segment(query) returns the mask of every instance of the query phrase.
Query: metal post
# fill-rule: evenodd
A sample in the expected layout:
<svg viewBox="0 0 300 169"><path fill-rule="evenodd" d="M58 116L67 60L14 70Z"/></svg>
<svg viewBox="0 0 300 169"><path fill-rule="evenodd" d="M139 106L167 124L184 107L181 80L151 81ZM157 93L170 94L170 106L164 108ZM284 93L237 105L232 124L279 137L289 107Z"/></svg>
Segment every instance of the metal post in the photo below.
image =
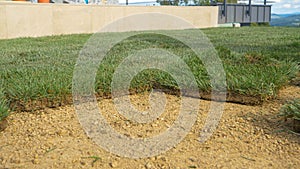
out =
<svg viewBox="0 0 300 169"><path fill-rule="evenodd" d="M227 8L227 0L224 0L224 6L223 15L226 16Z"/></svg>
<svg viewBox="0 0 300 169"><path fill-rule="evenodd" d="M126 5L128 5L128 0L126 0Z"/></svg>
<svg viewBox="0 0 300 169"><path fill-rule="evenodd" d="M249 12L248 10L248 15L251 16L251 0L249 0L249 5L248 3L249 6L248 8Z"/></svg>

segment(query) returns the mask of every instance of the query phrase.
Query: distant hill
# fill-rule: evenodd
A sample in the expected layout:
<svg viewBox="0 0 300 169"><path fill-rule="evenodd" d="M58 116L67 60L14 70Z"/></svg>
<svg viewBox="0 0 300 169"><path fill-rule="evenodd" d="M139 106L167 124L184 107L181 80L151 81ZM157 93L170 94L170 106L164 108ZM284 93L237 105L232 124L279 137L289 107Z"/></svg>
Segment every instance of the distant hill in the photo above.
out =
<svg viewBox="0 0 300 169"><path fill-rule="evenodd" d="M300 13L294 13L290 14L272 14L271 17L271 23L269 23L273 26L291 26L295 27L300 26Z"/></svg>

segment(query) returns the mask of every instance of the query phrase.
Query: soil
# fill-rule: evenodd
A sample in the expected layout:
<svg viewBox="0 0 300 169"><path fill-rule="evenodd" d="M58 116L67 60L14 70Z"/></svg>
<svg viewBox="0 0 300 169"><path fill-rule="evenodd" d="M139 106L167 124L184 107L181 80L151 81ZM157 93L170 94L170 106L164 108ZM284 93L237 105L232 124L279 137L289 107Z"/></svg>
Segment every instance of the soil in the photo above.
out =
<svg viewBox="0 0 300 169"><path fill-rule="evenodd" d="M8 126L4 131L0 132L0 168L106 168L147 168L244 168L300 168L300 138L299 134L292 132L291 122L285 121L278 115L280 107L289 99L300 98L300 87L290 86L281 91L277 99L260 105L253 106L230 103L226 103L222 118L213 135L204 144L198 141L211 101L197 99L201 104L197 120L192 129L184 139L173 148L155 157L136 159L118 156L106 151L94 143L92 139L87 137L78 120L73 106L66 106L53 109L45 109L32 112L13 113L7 118ZM173 95L165 95L167 100L165 111L154 122L147 124L139 124L127 120L116 111L111 99L103 99L98 103L103 115L115 130L125 135L133 137L151 137L166 130L178 116L179 106L181 98ZM149 106L148 93L129 96L137 109L144 110Z"/></svg>

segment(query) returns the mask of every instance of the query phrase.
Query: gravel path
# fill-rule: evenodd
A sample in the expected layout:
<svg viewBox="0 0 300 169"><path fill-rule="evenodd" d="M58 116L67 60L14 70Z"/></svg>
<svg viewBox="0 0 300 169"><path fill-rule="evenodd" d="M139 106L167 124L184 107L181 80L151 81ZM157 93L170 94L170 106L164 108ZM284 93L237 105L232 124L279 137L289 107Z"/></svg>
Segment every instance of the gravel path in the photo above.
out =
<svg viewBox="0 0 300 169"><path fill-rule="evenodd" d="M281 91L281 93L278 99L260 106L250 106L228 103L225 106L225 111L217 129L211 138L204 143L198 143L199 133L203 126L210 102L208 101L199 100L201 105L198 118L190 133L186 136L184 140L177 145L172 149L158 156L141 159L132 159L118 156L110 153L97 146L92 140L87 137L77 119L73 106L61 107L57 109L48 109L31 113L13 113L8 118L8 126L4 131L0 132L0 168L106 168L148 168L253 168L300 168L300 136L287 131L290 127L276 115L281 105L288 99L300 97L300 88L291 86ZM132 137L148 137L153 136L167 129L177 117L180 98L170 95L166 95L167 101L165 112L156 120L152 123L144 125L130 122L116 112L111 99L100 100L99 105L104 115L116 131ZM147 100L148 94L131 95L131 100L136 107L141 110L145 110L149 105Z"/></svg>

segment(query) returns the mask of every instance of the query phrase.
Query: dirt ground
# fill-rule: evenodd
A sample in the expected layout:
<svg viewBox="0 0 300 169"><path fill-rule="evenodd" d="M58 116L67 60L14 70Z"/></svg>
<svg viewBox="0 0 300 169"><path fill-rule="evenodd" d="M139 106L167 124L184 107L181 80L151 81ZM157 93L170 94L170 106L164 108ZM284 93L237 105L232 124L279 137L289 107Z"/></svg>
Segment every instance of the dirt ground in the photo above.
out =
<svg viewBox="0 0 300 169"><path fill-rule="evenodd" d="M91 139L86 136L78 121L73 105L29 113L12 113L8 118L8 127L0 133L0 168L106 168L126 168L130 169L137 168L209 168L300 168L300 136L290 131L290 126L277 115L281 106L286 100L300 97L300 87L291 86L282 90L277 100L258 106L254 106L226 103L222 118L213 135L204 143L199 143L198 139L205 120L206 114L209 109L210 101L198 100L201 104L197 120L192 129L184 140L168 151L157 156L141 159L132 159L111 154L95 144ZM144 125L130 122L118 114L113 105L112 100L108 99L100 101L99 105L104 115L115 130L126 135L134 137L150 137L166 130L178 114L180 98L172 95L166 95L167 101L165 112L154 122ZM145 109L149 106L147 94L131 95L132 103L140 110Z"/></svg>

